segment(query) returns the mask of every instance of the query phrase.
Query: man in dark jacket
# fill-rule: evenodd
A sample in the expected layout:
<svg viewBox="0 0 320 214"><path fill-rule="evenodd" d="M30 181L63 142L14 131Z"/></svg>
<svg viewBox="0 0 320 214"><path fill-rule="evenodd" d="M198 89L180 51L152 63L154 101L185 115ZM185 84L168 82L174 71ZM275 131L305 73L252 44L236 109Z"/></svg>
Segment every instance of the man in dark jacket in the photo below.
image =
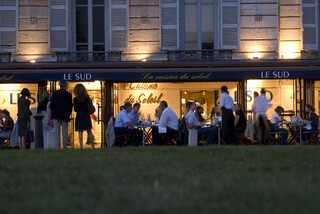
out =
<svg viewBox="0 0 320 214"><path fill-rule="evenodd" d="M67 146L68 132L68 123L70 120L70 116L72 112L72 94L66 91L67 86L67 82L64 80L60 80L59 84L60 86L60 90L54 91L52 95L50 104L51 114L54 123L54 127L56 134L57 139L54 141L58 143L58 148L62 147L61 146L60 139L61 139L60 134L60 126L62 126L63 144L63 146L64 150Z"/></svg>

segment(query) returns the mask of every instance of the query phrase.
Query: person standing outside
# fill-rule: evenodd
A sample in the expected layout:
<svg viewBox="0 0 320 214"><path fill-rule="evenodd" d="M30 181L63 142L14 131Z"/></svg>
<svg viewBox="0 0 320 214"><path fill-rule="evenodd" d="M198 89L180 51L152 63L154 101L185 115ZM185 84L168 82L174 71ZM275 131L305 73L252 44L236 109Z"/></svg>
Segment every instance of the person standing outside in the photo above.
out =
<svg viewBox="0 0 320 214"><path fill-rule="evenodd" d="M74 89L74 92L76 96L73 100L74 106L74 111L76 112L75 125L75 131L78 131L80 147L82 150L83 146L83 131L87 131L89 143L91 143L92 148L94 148L94 139L92 131L92 125L90 116L88 108L88 105L92 105L92 102L83 84L77 84Z"/></svg>
<svg viewBox="0 0 320 214"><path fill-rule="evenodd" d="M51 113L51 117L53 120L54 125L54 129L56 133L56 138L57 136L56 143L58 144L58 148L61 148L60 138L60 129L62 126L63 144L63 148L65 149L67 148L68 132L68 123L70 120L70 116L72 112L72 94L66 91L67 87L67 81L63 80L59 80L60 90L54 91L52 95L50 105Z"/></svg>
<svg viewBox="0 0 320 214"><path fill-rule="evenodd" d="M226 86L222 86L221 88L221 92L219 108L222 110L222 137L225 141L226 144L233 144L234 138L234 120L233 109L234 101L232 97L228 94L228 89Z"/></svg>
<svg viewBox="0 0 320 214"><path fill-rule="evenodd" d="M26 147L25 140L25 136L27 132L27 127L30 127L30 117L32 114L30 110L30 101L27 97L31 96L30 95L30 91L26 88L23 88L20 94L22 94L21 95L18 100L18 116L19 136L19 144L20 150L24 150Z"/></svg>

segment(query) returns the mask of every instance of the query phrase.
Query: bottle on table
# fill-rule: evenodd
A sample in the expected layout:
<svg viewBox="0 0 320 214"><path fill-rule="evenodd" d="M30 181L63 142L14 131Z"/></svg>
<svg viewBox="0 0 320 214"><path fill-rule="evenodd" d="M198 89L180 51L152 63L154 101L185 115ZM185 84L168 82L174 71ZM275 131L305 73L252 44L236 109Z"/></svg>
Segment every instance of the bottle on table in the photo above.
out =
<svg viewBox="0 0 320 214"><path fill-rule="evenodd" d="M145 126L146 125L146 121L143 113L142 116L142 121L141 119L142 123L141 121L142 126Z"/></svg>

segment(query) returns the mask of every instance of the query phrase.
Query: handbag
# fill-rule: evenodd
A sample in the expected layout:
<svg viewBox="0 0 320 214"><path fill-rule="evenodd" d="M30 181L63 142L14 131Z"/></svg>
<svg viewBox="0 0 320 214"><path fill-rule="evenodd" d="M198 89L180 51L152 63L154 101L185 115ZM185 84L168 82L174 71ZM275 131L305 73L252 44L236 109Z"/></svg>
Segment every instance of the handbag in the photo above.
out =
<svg viewBox="0 0 320 214"><path fill-rule="evenodd" d="M93 114L95 111L95 107L94 107L91 99L88 99L87 105L88 111L89 114Z"/></svg>
<svg viewBox="0 0 320 214"><path fill-rule="evenodd" d="M48 116L47 123L48 126L53 127L54 127L53 118L52 120L51 116Z"/></svg>
<svg viewBox="0 0 320 214"><path fill-rule="evenodd" d="M34 134L33 130L31 130L28 126L26 130L25 141L26 143L30 143L34 142Z"/></svg>

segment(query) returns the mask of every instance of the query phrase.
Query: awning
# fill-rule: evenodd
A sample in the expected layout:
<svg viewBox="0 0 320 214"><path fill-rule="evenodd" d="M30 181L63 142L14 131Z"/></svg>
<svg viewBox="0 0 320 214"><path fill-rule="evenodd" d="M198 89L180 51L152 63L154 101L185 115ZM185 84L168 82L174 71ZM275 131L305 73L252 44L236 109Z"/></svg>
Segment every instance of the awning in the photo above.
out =
<svg viewBox="0 0 320 214"><path fill-rule="evenodd" d="M106 80L118 82L179 82L202 81L233 81L245 79L295 79L299 78L310 79L320 79L320 70L318 67L314 68L310 67L269 67L271 68L263 67L259 68L255 67L234 67L230 68L148 68L108 69L91 69L87 68L81 69L80 68L74 69L22 69L14 70L10 69L6 70L0 70L0 82L32 82L48 80L51 81L56 81L62 79L70 81L85 81Z"/></svg>

